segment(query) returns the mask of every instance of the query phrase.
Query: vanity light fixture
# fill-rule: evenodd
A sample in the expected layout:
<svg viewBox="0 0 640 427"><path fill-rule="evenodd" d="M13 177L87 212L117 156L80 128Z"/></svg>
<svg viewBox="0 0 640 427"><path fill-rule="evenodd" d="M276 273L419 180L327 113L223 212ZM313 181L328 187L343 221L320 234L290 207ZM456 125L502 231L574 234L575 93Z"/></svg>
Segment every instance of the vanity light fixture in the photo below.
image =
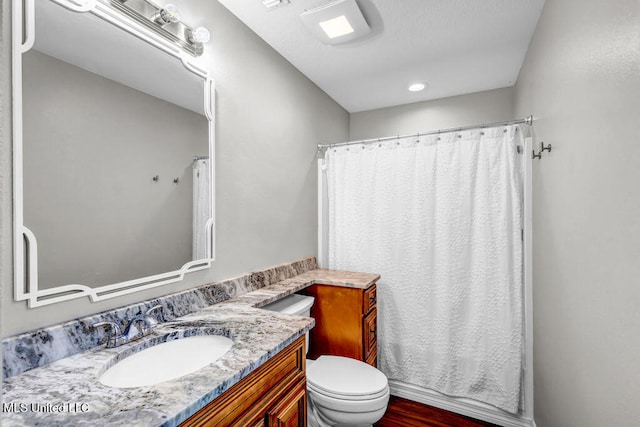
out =
<svg viewBox="0 0 640 427"><path fill-rule="evenodd" d="M423 90L428 86L426 82L420 81L419 82L415 82L411 84L408 88L409 91L414 92L418 92Z"/></svg>
<svg viewBox="0 0 640 427"><path fill-rule="evenodd" d="M180 22L181 18L181 15L177 7L173 4L166 4L165 7L158 11L154 16L154 21L162 26L167 24L176 23Z"/></svg>
<svg viewBox="0 0 640 427"><path fill-rule="evenodd" d="M210 36L209 32L204 26L193 28L182 22L181 14L177 7L173 4L167 4L162 7L157 6L152 0L110 0L110 4L115 8L133 20L181 47L194 56L200 56L203 52L203 43L209 42Z"/></svg>
<svg viewBox="0 0 640 427"><path fill-rule="evenodd" d="M325 44L329 44L333 45L348 42L362 37L370 32L371 30L355 0L338 0L327 5L306 11L300 15L303 22L318 39Z"/></svg>
<svg viewBox="0 0 640 427"><path fill-rule="evenodd" d="M204 26L200 26L188 31L187 37L190 42L195 43L207 43L210 39L210 33L207 28L203 27Z"/></svg>

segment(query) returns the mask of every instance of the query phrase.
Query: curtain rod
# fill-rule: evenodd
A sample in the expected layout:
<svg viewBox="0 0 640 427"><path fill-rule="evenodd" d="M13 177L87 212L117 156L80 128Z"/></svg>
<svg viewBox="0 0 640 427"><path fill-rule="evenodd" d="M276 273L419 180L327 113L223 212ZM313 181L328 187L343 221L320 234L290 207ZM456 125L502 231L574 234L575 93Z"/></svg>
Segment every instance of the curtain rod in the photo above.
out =
<svg viewBox="0 0 640 427"><path fill-rule="evenodd" d="M533 114L525 118L508 121L499 122L477 125L466 126L462 127L445 129L427 132L419 132L414 134L400 135L387 137L366 139L362 140L353 141L330 144L318 144L317 149L319 151L335 147L352 145L357 144L366 144L389 140L410 137L417 136L415 137L451 132L457 132L467 130L485 128L522 124L532 125L534 120Z"/></svg>

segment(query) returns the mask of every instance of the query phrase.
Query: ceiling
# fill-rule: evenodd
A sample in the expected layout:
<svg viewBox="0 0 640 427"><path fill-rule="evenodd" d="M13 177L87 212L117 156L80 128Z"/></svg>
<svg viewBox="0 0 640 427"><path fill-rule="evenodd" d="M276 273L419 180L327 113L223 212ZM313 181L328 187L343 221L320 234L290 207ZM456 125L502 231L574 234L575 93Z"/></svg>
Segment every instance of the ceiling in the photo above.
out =
<svg viewBox="0 0 640 427"><path fill-rule="evenodd" d="M304 11L328 4L334 0L293 0L288 4L267 10L260 0L218 0L228 9L298 69L349 112L356 112L506 87L514 86L545 0L356 0L372 31L359 40L339 45L325 45L315 38L299 17ZM410 92L406 89L413 81L426 81L428 88L420 92Z"/></svg>

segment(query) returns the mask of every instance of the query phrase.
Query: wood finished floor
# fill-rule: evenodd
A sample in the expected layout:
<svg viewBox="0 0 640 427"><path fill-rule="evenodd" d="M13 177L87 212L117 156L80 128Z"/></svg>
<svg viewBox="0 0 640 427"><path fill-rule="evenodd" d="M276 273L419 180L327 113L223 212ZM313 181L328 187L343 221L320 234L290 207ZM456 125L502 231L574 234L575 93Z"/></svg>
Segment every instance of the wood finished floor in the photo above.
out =
<svg viewBox="0 0 640 427"><path fill-rule="evenodd" d="M492 424L470 418L437 408L397 397L391 395L387 411L384 416L374 427L499 427Z"/></svg>

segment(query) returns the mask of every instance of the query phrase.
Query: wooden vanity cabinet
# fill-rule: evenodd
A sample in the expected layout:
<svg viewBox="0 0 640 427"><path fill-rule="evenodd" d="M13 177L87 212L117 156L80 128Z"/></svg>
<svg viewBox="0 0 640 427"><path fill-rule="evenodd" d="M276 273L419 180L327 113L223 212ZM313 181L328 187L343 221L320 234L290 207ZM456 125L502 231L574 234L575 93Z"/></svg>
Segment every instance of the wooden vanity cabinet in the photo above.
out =
<svg viewBox="0 0 640 427"><path fill-rule="evenodd" d="M231 426L254 427L262 426L293 427L306 427L306 401L305 340L304 336L298 339L267 362L181 424L185 427L200 426Z"/></svg>
<svg viewBox="0 0 640 427"><path fill-rule="evenodd" d="M322 355L333 355L353 358L377 367L377 302L376 287L375 283L366 289L361 289L319 284L313 285L305 289L302 293L316 297L311 310L311 316L316 320L316 326L310 331L309 356L313 360Z"/></svg>

